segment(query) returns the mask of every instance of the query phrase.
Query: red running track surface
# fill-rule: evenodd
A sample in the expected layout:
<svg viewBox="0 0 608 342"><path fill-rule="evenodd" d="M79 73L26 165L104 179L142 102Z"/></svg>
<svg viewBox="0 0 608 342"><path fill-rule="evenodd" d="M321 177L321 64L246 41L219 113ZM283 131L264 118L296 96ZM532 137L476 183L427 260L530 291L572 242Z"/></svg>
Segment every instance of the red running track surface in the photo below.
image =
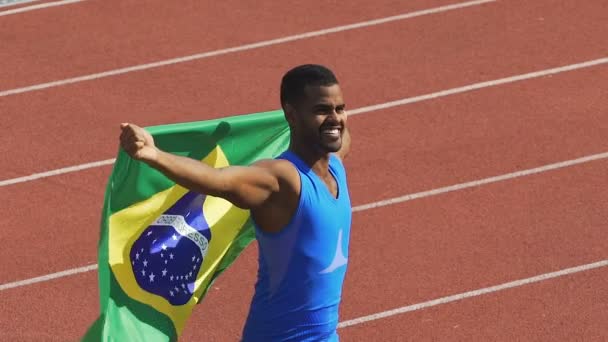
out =
<svg viewBox="0 0 608 342"><path fill-rule="evenodd" d="M0 98L3 119L0 147L3 163L0 180L108 158L115 154L118 122L133 121L145 125L194 120L277 108L279 76L288 68L302 62L327 63L339 73L350 109L481 82L606 57L604 40L608 13L602 1L542 1L496 2L247 51ZM605 159L580 165L355 213L350 260L341 317L343 321L421 302L606 259L608 198ZM347 162L354 206L608 151L605 138L608 130L607 66L598 66L354 116L348 121L355 137L352 156ZM234 0L206 6L193 1L174 3L124 1L117 4L93 0L0 18L3 66L1 91L51 81L434 7L448 1L378 2L351 2L341 5L281 2L250 8ZM373 340L600 340L608 338L605 267L340 329L344 341ZM95 263L99 214L109 166L0 187L4 213L0 220L0 240L5 242L0 252L2 284ZM77 339L94 319L98 310L95 271L1 291L0 339L42 341ZM252 246L216 284L187 327L183 340L237 340L250 298L256 267L256 250ZM285 21L290 10L306 13Z"/></svg>

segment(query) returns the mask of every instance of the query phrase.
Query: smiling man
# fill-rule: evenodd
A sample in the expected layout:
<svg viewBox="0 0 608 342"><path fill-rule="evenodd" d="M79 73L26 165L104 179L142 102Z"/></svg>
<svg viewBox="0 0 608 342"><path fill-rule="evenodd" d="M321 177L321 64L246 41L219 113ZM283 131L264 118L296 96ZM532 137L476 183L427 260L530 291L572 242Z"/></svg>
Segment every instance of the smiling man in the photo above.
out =
<svg viewBox="0 0 608 342"><path fill-rule="evenodd" d="M122 124L121 145L129 155L154 167L179 184L193 191L224 198L242 208L250 209L255 226L259 249L259 265L258 278L248 317L243 332L243 341L337 341L338 310L347 263L351 221L351 208L344 167L342 163L350 148L350 135L346 127L347 118L341 89L333 72L321 65L301 65L287 72L281 81L281 104L291 131L290 147L276 159L259 161L249 166L233 166L216 170L195 160L166 153L156 148L151 135L141 128L129 123Z"/></svg>

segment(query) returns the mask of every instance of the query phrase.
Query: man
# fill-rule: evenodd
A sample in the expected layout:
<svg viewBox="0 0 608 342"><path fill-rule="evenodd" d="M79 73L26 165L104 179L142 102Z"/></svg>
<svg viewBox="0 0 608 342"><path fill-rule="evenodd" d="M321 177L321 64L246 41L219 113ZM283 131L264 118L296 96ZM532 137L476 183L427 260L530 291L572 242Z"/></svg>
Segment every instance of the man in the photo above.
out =
<svg viewBox="0 0 608 342"><path fill-rule="evenodd" d="M249 166L233 166L216 170L195 160L166 153L155 147L152 136L140 127L126 123L122 124L121 145L129 155L154 167L179 184L193 191L224 198L242 208L250 209L255 226L259 249L259 269L255 292L243 333L243 341L337 341L338 308L347 263L351 221L351 209L345 171L341 160L347 155L350 147L350 136L346 127L347 118L342 93L335 75L328 69L319 65L301 65L287 72L281 81L281 104L291 131L291 137L289 149L275 160L261 160Z"/></svg>

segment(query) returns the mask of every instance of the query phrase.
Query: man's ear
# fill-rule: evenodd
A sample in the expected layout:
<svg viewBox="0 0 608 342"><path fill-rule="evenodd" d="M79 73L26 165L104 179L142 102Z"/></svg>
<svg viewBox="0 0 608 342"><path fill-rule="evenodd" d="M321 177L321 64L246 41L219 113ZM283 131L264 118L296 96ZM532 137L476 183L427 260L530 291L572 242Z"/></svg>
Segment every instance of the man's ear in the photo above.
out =
<svg viewBox="0 0 608 342"><path fill-rule="evenodd" d="M295 107L288 103L285 103L283 107L285 117L290 127L295 123L296 117L296 111Z"/></svg>

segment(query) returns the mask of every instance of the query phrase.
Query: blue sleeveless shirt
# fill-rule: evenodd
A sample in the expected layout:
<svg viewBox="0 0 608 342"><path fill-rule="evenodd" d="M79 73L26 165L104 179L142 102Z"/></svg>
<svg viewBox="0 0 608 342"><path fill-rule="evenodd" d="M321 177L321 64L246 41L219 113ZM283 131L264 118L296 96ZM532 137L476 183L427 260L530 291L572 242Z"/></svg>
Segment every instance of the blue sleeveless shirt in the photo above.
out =
<svg viewBox="0 0 608 342"><path fill-rule="evenodd" d="M351 207L344 166L337 156L331 155L329 163L329 170L338 184L338 197L334 197L325 184L300 158L290 151L286 151L279 158L288 160L298 169L301 183L301 192L298 206L289 224L277 233L267 233L255 227L259 251L259 265L258 278L248 317L243 332L243 342L258 341L338 341L336 330L338 322L338 310L347 264L351 222Z"/></svg>

